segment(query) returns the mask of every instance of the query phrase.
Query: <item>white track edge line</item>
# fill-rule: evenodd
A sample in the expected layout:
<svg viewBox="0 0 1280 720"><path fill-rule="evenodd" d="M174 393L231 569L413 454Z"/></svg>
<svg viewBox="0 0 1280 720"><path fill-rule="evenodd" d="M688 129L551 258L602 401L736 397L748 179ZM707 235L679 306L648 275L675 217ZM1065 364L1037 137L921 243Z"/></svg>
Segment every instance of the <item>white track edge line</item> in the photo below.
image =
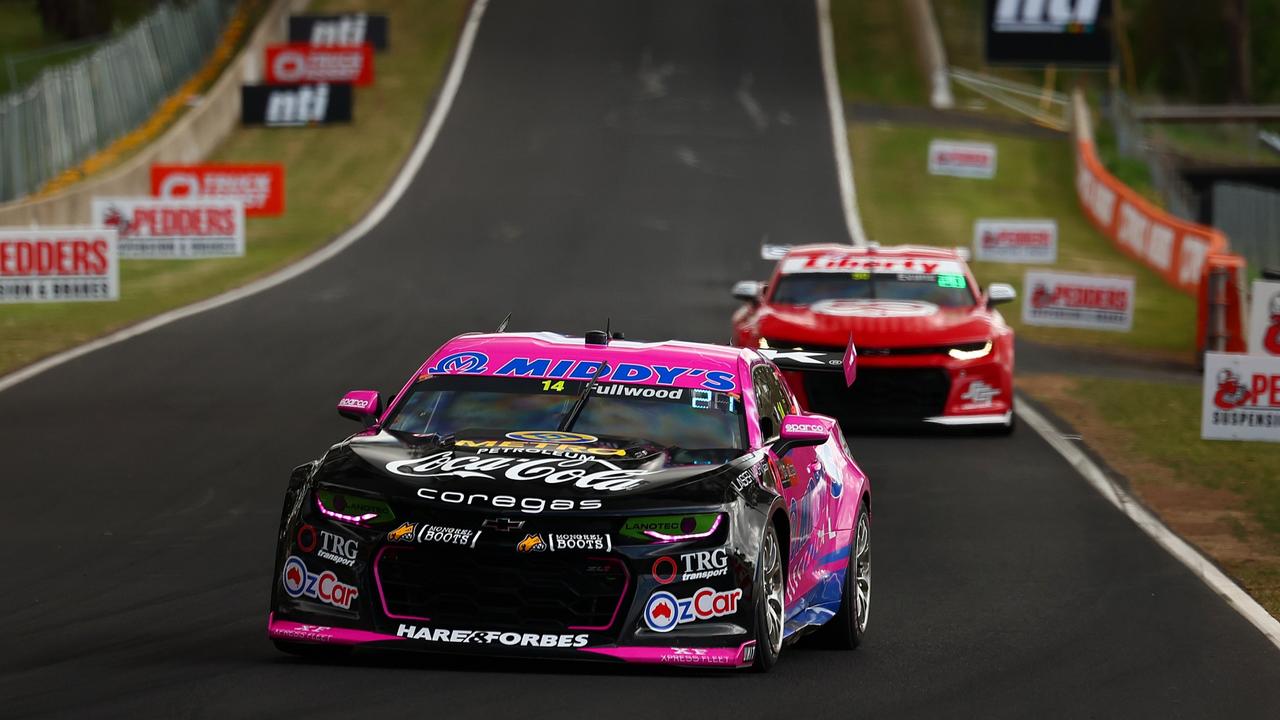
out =
<svg viewBox="0 0 1280 720"><path fill-rule="evenodd" d="M1101 468L1079 448L1063 437L1043 415L1028 404L1023 398L1019 398L1016 414L1077 470L1083 478L1149 536L1196 575L1280 650L1280 621L1270 615L1262 606L1197 550L1167 527L1140 503L1136 501L1122 488L1111 482Z"/></svg>
<svg viewBox="0 0 1280 720"><path fill-rule="evenodd" d="M463 29L445 80L438 95L436 104L411 153L390 187L374 207L354 225L324 247L292 264L254 282L201 301L168 311L111 334L56 354L0 378L0 392L79 357L143 334L182 319L224 306L274 287L306 273L342 252L377 226L400 199L418 172L437 139L460 86L488 0L474 0Z"/></svg>
<svg viewBox="0 0 1280 720"><path fill-rule="evenodd" d="M855 184L852 169L852 162L847 137L847 130L838 80L835 57L833 31L830 15L830 0L815 0L819 29L819 42L826 98L828 108L837 173L841 196L841 202L850 239L855 246L867 246L867 240L858 209Z"/></svg>

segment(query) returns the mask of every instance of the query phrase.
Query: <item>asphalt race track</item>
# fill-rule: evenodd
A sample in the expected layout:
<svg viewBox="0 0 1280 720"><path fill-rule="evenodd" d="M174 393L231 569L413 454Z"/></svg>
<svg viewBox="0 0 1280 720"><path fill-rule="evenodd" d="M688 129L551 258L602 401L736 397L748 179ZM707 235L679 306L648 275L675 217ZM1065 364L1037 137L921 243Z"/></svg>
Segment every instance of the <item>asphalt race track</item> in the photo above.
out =
<svg viewBox="0 0 1280 720"><path fill-rule="evenodd" d="M812 2L747 0L496 0L487 11L462 89L437 144L403 199L370 235L318 269L268 291L83 357L0 393L6 497L0 534L7 559L0 594L0 715L102 718L605 717L1277 717L1280 713L1280 653L1213 593L1109 505L1028 427L1009 437L854 437L854 451L875 480L875 588L870 641L856 653L789 647L773 674L692 673L607 666L380 658L324 666L280 655L264 637L274 534L287 473L353 429L332 408L343 391L364 386L392 391L429 351L456 332L492 328L510 310L514 328L577 332L611 323L636 338L724 341L728 336L732 280L763 275L759 243L844 240Z"/></svg>

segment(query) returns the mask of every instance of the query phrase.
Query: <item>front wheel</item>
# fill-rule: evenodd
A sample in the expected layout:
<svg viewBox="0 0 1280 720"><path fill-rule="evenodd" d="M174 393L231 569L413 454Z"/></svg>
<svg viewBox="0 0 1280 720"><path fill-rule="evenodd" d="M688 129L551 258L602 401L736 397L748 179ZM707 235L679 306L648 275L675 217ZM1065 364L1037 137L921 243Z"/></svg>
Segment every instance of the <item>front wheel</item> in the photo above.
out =
<svg viewBox="0 0 1280 720"><path fill-rule="evenodd" d="M756 618L755 627L756 653L752 669L757 672L768 672L776 663L781 650L784 621L784 575L778 538L775 527L770 523L766 528L762 541L756 571Z"/></svg>
<svg viewBox="0 0 1280 720"><path fill-rule="evenodd" d="M847 569L843 585L841 604L837 613L823 630L827 640L834 646L841 649L854 649L862 643L868 624L871 599L871 561L870 520L866 505L860 505Z"/></svg>

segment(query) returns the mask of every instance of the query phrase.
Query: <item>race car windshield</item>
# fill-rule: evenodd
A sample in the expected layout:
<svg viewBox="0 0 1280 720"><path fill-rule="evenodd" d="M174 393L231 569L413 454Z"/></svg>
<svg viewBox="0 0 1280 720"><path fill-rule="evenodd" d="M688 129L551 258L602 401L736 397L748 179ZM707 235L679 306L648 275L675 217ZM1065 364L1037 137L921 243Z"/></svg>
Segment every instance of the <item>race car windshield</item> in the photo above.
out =
<svg viewBox="0 0 1280 720"><path fill-rule="evenodd" d="M948 308L972 307L975 299L964 275L952 274L855 272L851 273L804 273L783 275L778 279L771 301L776 304L808 305L827 300L886 300L921 301Z"/></svg>
<svg viewBox="0 0 1280 720"><path fill-rule="evenodd" d="M388 430L419 435L453 435L467 430L488 429L519 431L556 428L575 403L586 382L554 379L436 376L416 382L387 424ZM745 449L741 399L734 394L709 390L598 382L572 428L575 433L624 437L647 441L661 447L713 451Z"/></svg>

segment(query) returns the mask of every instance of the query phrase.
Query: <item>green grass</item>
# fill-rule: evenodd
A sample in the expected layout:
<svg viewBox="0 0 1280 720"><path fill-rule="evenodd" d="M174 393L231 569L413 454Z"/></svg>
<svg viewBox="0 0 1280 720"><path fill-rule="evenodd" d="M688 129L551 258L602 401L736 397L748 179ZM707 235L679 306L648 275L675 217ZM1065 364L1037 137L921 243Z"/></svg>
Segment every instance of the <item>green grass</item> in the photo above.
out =
<svg viewBox="0 0 1280 720"><path fill-rule="evenodd" d="M1261 525L1271 533L1280 534L1280 444L1233 441L1200 440L1201 390L1200 385L1172 384L1096 378L1080 378L1075 391L1094 406L1106 420L1132 438L1123 450L1173 471L1176 480L1213 489L1224 489L1240 494Z"/></svg>
<svg viewBox="0 0 1280 720"><path fill-rule="evenodd" d="M1162 352L1191 359L1194 348L1196 314L1193 299L1168 286L1157 274L1125 257L1087 222L1078 204L1074 184L1074 160L1068 141L1016 138L980 132L857 123L851 127L850 138L860 211L870 238L885 244L913 243L946 246L971 246L973 222L979 218L1054 218L1059 226L1059 259L1053 270L1131 275L1136 278L1136 308L1133 332L1125 333L1026 326L1021 322L1021 302L1001 307L1006 319L1022 336L1044 342ZM998 147L998 171L994 181L932 176L927 173L927 145L932 138L990 141ZM972 266L981 283L1010 282L1021 292L1024 270L1037 266L976 262Z"/></svg>
<svg viewBox="0 0 1280 720"><path fill-rule="evenodd" d="M321 0L312 4L312 12L370 11L388 13L392 30L391 51L376 56L376 85L356 90L355 122L348 126L299 129L238 128L210 160L226 161L283 162L286 176L286 212L282 217L253 219L247 223L247 256L240 258L188 261L122 261L121 298L118 302L0 305L0 374L157 314L241 285L307 255L352 224L372 206L395 174L419 132L426 106L442 79L469 6L469 0L438 0L427 5L401 0Z"/></svg>
<svg viewBox="0 0 1280 720"><path fill-rule="evenodd" d="M888 2L865 2L861 0L832 0L831 12L838 68L874 68L869 72L840 72L838 76L845 101L922 105L927 101L926 84L917 58L915 38L911 30L904 4L896 0Z"/></svg>
<svg viewBox="0 0 1280 720"><path fill-rule="evenodd" d="M1199 513L1201 518L1217 517L1218 525L1248 549L1244 554L1238 548L1219 558L1228 571L1275 616L1280 617L1280 444L1200 440L1201 390L1200 386L1079 377L1070 391L1074 397L1092 408L1095 414L1106 419L1107 438L1090 440L1100 442L1105 456L1138 468L1158 468L1165 471L1131 478L1140 493L1156 498L1156 510L1176 514ZM1166 500L1170 495L1155 488L1179 485L1227 491L1239 499L1235 504L1257 523L1243 523L1230 515L1234 508L1215 504L1222 502L1216 495L1205 495L1210 505Z"/></svg>

